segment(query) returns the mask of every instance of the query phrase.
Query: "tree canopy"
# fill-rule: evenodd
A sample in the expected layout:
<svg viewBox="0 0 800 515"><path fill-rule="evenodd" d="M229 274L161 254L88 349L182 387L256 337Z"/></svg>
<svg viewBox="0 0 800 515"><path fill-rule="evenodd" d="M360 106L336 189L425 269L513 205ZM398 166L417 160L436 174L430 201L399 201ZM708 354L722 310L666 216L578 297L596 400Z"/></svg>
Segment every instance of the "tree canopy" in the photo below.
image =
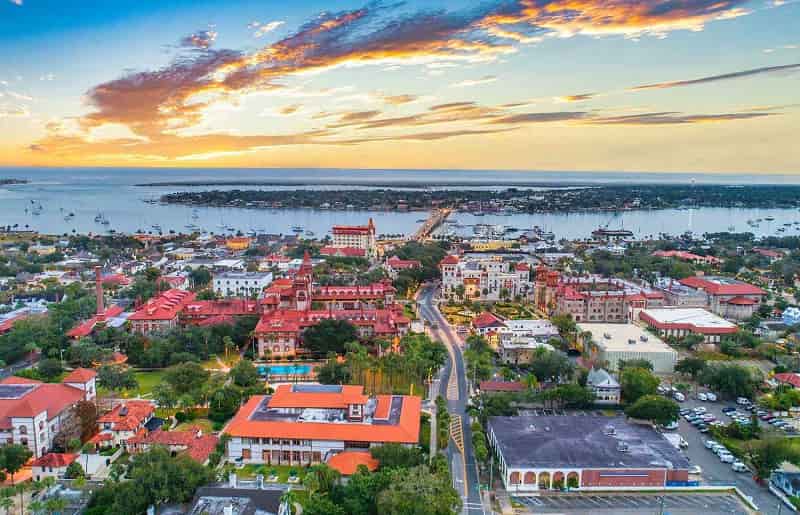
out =
<svg viewBox="0 0 800 515"><path fill-rule="evenodd" d="M330 352L334 352L338 354L345 354L345 343L353 342L358 340L358 335L355 325L345 320L327 319L321 321L317 324L306 329L303 333L302 337L305 348L312 352L326 355Z"/></svg>

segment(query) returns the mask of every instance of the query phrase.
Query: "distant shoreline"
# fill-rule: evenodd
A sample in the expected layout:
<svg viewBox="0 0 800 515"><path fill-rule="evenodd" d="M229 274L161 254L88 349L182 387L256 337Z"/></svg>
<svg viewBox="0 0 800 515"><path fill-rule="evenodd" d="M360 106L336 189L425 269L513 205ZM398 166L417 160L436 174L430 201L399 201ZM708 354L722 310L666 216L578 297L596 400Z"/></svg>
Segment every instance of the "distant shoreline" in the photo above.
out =
<svg viewBox="0 0 800 515"><path fill-rule="evenodd" d="M0 178L0 186L5 185L16 185L27 184L31 181L25 179L7 178Z"/></svg>
<svg viewBox="0 0 800 515"><path fill-rule="evenodd" d="M471 181L448 181L430 182L421 180L417 182L401 181L377 181L353 180L349 181L338 179L333 180L315 179L313 180L290 180L282 181L278 180L260 181L247 180L243 181L173 181L142 183L134 184L135 187L215 187L238 186L287 186L291 187L312 186L352 186L382 188L426 189L432 187L478 187L521 188L573 189L580 187L596 187L598 184L584 183L570 183L566 185L557 185L551 182L523 182Z"/></svg>

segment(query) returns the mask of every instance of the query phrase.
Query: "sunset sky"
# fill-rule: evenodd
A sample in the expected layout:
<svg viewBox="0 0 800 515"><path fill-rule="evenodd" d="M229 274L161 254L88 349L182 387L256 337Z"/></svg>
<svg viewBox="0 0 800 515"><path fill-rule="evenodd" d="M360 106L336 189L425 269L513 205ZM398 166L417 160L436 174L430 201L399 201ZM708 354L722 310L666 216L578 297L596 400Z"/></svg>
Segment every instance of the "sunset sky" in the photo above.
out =
<svg viewBox="0 0 800 515"><path fill-rule="evenodd" d="M419 1L401 2L141 0L90 1L0 0L0 166L317 167L800 173L800 0L617 0Z"/></svg>

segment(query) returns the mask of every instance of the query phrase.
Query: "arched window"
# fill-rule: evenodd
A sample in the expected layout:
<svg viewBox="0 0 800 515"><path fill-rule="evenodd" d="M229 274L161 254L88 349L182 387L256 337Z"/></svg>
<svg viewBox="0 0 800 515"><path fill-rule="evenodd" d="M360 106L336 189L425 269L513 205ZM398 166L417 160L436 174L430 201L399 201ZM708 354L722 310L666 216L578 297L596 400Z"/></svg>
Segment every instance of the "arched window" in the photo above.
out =
<svg viewBox="0 0 800 515"><path fill-rule="evenodd" d="M540 490L545 490L550 488L550 474L546 472L543 472L539 474L538 482L538 486Z"/></svg>
<svg viewBox="0 0 800 515"><path fill-rule="evenodd" d="M22 426L19 427L19 433L23 435L27 434L27 426L22 425Z"/></svg>
<svg viewBox="0 0 800 515"><path fill-rule="evenodd" d="M518 472L512 472L510 476L510 483L513 484L520 484L520 473Z"/></svg>
<svg viewBox="0 0 800 515"><path fill-rule="evenodd" d="M524 483L527 484L535 484L536 480L536 474L533 472L526 472L524 476Z"/></svg>

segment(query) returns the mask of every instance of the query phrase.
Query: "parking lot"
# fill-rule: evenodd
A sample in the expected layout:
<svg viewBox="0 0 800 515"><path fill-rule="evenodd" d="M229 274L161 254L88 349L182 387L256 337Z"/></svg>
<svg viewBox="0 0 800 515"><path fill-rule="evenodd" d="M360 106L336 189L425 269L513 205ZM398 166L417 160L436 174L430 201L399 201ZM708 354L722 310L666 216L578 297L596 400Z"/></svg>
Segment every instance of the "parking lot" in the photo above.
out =
<svg viewBox="0 0 800 515"><path fill-rule="evenodd" d="M542 513L599 514L650 514L693 515L701 513L704 515L715 514L744 515L751 513L734 494L683 494L678 493L665 495L651 494L620 495L612 494L549 495L543 496L514 498L515 501L525 506L516 512L533 514Z"/></svg>
<svg viewBox="0 0 800 515"><path fill-rule="evenodd" d="M781 502L765 487L756 484L751 473L738 473L733 471L730 464L722 463L716 455L704 446L704 441L712 437L708 434L703 434L681 417L678 431L690 446L683 451L693 465L699 465L702 469L702 483L714 485L719 484L735 485L746 495L752 497L760 512L767 514L778 513ZM730 422L730 418L722 413L722 408L736 404L728 402L703 402L693 399L688 399L680 404L681 408L693 408L699 406L704 406L708 412L714 415L717 419L726 423ZM762 427L766 424L760 423Z"/></svg>

